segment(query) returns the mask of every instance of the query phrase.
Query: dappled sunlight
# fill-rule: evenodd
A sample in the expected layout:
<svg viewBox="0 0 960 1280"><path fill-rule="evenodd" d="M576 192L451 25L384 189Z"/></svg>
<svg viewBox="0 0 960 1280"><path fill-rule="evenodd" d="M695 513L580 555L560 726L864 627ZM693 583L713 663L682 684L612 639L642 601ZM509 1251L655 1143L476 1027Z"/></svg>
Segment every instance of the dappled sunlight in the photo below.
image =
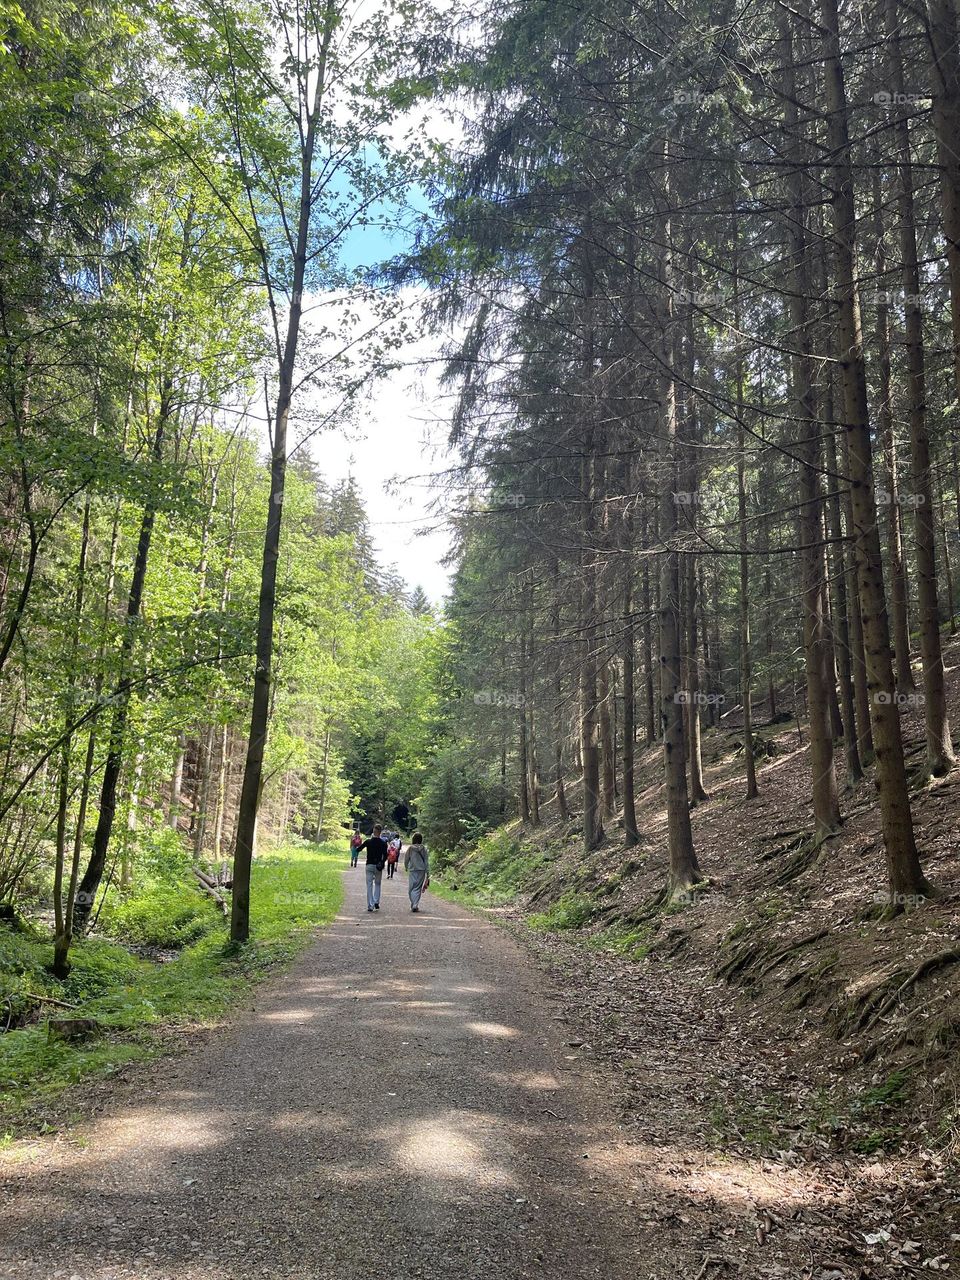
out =
<svg viewBox="0 0 960 1280"><path fill-rule="evenodd" d="M370 956L340 945L361 933L348 923L329 931L312 968L250 1011L232 1043L210 1039L193 1073L164 1082L152 1107L123 1102L96 1120L96 1143L75 1153L55 1141L13 1170L23 1194L9 1225L16 1239L41 1221L46 1258L64 1259L63 1275L90 1280L321 1280L349 1280L369 1272L363 1229L377 1232L389 1280L418 1275L421 1248L448 1248L440 1275L586 1277L628 1280L650 1273L641 1249L621 1244L638 1226L681 1249L706 1229L717 1257L735 1237L739 1257L753 1246L758 1208L786 1222L797 1208L827 1213L850 1200L817 1170L782 1167L758 1157L725 1157L705 1138L647 1134L641 1141L594 1102L598 1082L586 1068L555 1060L524 985L503 983L511 943L475 939L461 951L454 932L442 948L371 944ZM166 1228L185 1219L215 1223L223 1259L197 1226L184 1233ZM875 1184L895 1186L895 1172L875 1160ZM681 1265L662 1275L695 1276L703 1261L698 1253L688 1273ZM72 1169L72 1181L50 1173L58 1164ZM250 1230L249 1215L270 1227Z"/></svg>
<svg viewBox="0 0 960 1280"><path fill-rule="evenodd" d="M397 1136L397 1162L410 1173L433 1178L466 1182L476 1186L510 1188L516 1186L516 1179L500 1160L493 1159L488 1149L496 1135L497 1154L501 1157L511 1154L504 1141L502 1121L498 1117L451 1113L445 1118L432 1118L409 1126L405 1136Z"/></svg>
<svg viewBox="0 0 960 1280"><path fill-rule="evenodd" d="M297 1007L261 1013L257 1015L263 1020L278 1023L297 1023L321 1016L322 1012L316 1008L308 1008L302 1006Z"/></svg>
<svg viewBox="0 0 960 1280"><path fill-rule="evenodd" d="M102 1117L98 1122L98 1145L108 1145L120 1154L141 1150L144 1135L148 1131L151 1135L150 1154L156 1156L173 1153L201 1153L220 1147L227 1139L224 1114L210 1107L210 1100L196 1092L170 1094L168 1104L161 1108L139 1107L132 1111ZM84 1156L95 1158L94 1150L86 1150Z"/></svg>
<svg viewBox="0 0 960 1280"><path fill-rule="evenodd" d="M514 1028L491 1022L470 1022L466 1024L467 1029L478 1035L493 1038L514 1038L520 1033Z"/></svg>
<svg viewBox="0 0 960 1280"><path fill-rule="evenodd" d="M692 1201L704 1197L712 1197L734 1215L752 1216L757 1207L777 1208L780 1213L806 1207L820 1207L851 1202L851 1192L830 1193L814 1170L790 1169L760 1157L735 1156L693 1147L678 1146L641 1149L633 1154L644 1179L660 1189L680 1195Z"/></svg>
<svg viewBox="0 0 960 1280"><path fill-rule="evenodd" d="M562 1088L561 1082L553 1075L547 1072L525 1071L515 1072L491 1072L491 1077L506 1088L519 1088L533 1092L541 1092L554 1093Z"/></svg>

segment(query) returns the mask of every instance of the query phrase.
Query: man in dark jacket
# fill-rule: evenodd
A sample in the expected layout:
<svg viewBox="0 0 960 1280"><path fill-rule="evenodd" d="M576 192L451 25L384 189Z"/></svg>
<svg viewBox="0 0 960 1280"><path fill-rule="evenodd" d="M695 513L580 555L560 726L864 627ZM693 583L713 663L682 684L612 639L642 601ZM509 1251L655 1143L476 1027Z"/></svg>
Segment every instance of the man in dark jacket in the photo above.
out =
<svg viewBox="0 0 960 1280"><path fill-rule="evenodd" d="M360 851L366 851L366 864L365 868L367 895L367 912L379 911L383 870L386 863L388 847L386 841L381 838L382 827L376 824L373 829L373 835L361 844Z"/></svg>

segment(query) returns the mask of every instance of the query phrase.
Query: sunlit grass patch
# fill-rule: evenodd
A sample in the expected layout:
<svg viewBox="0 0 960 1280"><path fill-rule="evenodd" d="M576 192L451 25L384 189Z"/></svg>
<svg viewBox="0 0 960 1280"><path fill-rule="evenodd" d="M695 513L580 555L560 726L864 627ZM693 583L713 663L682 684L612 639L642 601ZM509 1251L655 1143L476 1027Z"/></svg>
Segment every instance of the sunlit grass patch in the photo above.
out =
<svg viewBox="0 0 960 1280"><path fill-rule="evenodd" d="M238 949L228 943L228 924L212 902L196 893L199 911L183 898L183 886L172 887L173 906L158 910L153 918L136 894L127 899L108 917L114 940L95 937L76 944L71 954L72 970L65 982L57 982L47 970L53 951L49 940L0 928L0 996L10 1008L24 1008L30 995L48 996L77 1008L43 1004L39 1020L0 1035L0 1115L7 1126L38 1120L37 1108L56 1099L85 1078L107 1075L123 1064L155 1054L164 1045L163 1032L173 1027L214 1023L258 981L296 957L308 943L315 928L332 920L341 905L345 850L339 845L289 847L258 857L251 876L251 941ZM48 1038L48 1021L53 1015L94 1019L98 1029L90 1038L75 1042ZM128 948L140 943L174 948L184 933L192 939L164 964L140 957ZM152 883L143 890L146 904L163 902L162 886Z"/></svg>

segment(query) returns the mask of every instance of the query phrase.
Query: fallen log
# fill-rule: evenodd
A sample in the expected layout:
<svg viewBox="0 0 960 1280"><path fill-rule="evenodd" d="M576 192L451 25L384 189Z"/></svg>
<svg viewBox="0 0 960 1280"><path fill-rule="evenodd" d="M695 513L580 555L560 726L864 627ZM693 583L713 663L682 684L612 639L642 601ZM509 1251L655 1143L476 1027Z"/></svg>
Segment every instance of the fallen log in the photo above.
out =
<svg viewBox="0 0 960 1280"><path fill-rule="evenodd" d="M210 896L214 899L225 918L229 913L228 905L223 897L218 891L212 878L210 877L199 868L195 867L193 869L201 888Z"/></svg>
<svg viewBox="0 0 960 1280"><path fill-rule="evenodd" d="M80 1007L78 1004L64 1001L59 999L44 995L28 992L23 992L24 998L41 1003L46 1003L69 1009L75 1009Z"/></svg>

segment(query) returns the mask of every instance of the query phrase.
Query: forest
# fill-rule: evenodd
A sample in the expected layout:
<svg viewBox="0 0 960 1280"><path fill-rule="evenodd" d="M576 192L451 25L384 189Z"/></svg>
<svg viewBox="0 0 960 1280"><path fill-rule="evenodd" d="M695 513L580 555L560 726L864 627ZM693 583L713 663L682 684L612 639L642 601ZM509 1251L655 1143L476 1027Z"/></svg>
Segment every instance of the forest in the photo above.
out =
<svg viewBox="0 0 960 1280"><path fill-rule="evenodd" d="M955 0L764 0L745 9L722 0L464 3L343 0L0 0L0 347L0 996L0 1063L11 1133L46 1123L54 1098L155 1049L163 1029L218 1017L257 980L291 962L341 909L347 836L376 824L426 838L438 899L510 916L537 953L584 992L585 1043L624 1047L602 1015L611 965L672 1022L671 989L712 1017L718 1001L757 999L777 1038L804 1019L798 1074L751 1096L752 1121L715 1120L733 1143L779 1151L791 1133L865 1156L903 1150L946 1167L960 1150L958 762L951 724L960 710L960 25ZM416 359L427 334L442 387L444 453L428 499L396 498L449 530L449 594L437 601L402 576L375 535L363 476L330 472L329 439L360 434L384 381ZM931 1244L923 1267L947 1270L947 1255ZM617 1006L623 1027L650 1013ZM406 479L431 465L411 455Z"/></svg>

